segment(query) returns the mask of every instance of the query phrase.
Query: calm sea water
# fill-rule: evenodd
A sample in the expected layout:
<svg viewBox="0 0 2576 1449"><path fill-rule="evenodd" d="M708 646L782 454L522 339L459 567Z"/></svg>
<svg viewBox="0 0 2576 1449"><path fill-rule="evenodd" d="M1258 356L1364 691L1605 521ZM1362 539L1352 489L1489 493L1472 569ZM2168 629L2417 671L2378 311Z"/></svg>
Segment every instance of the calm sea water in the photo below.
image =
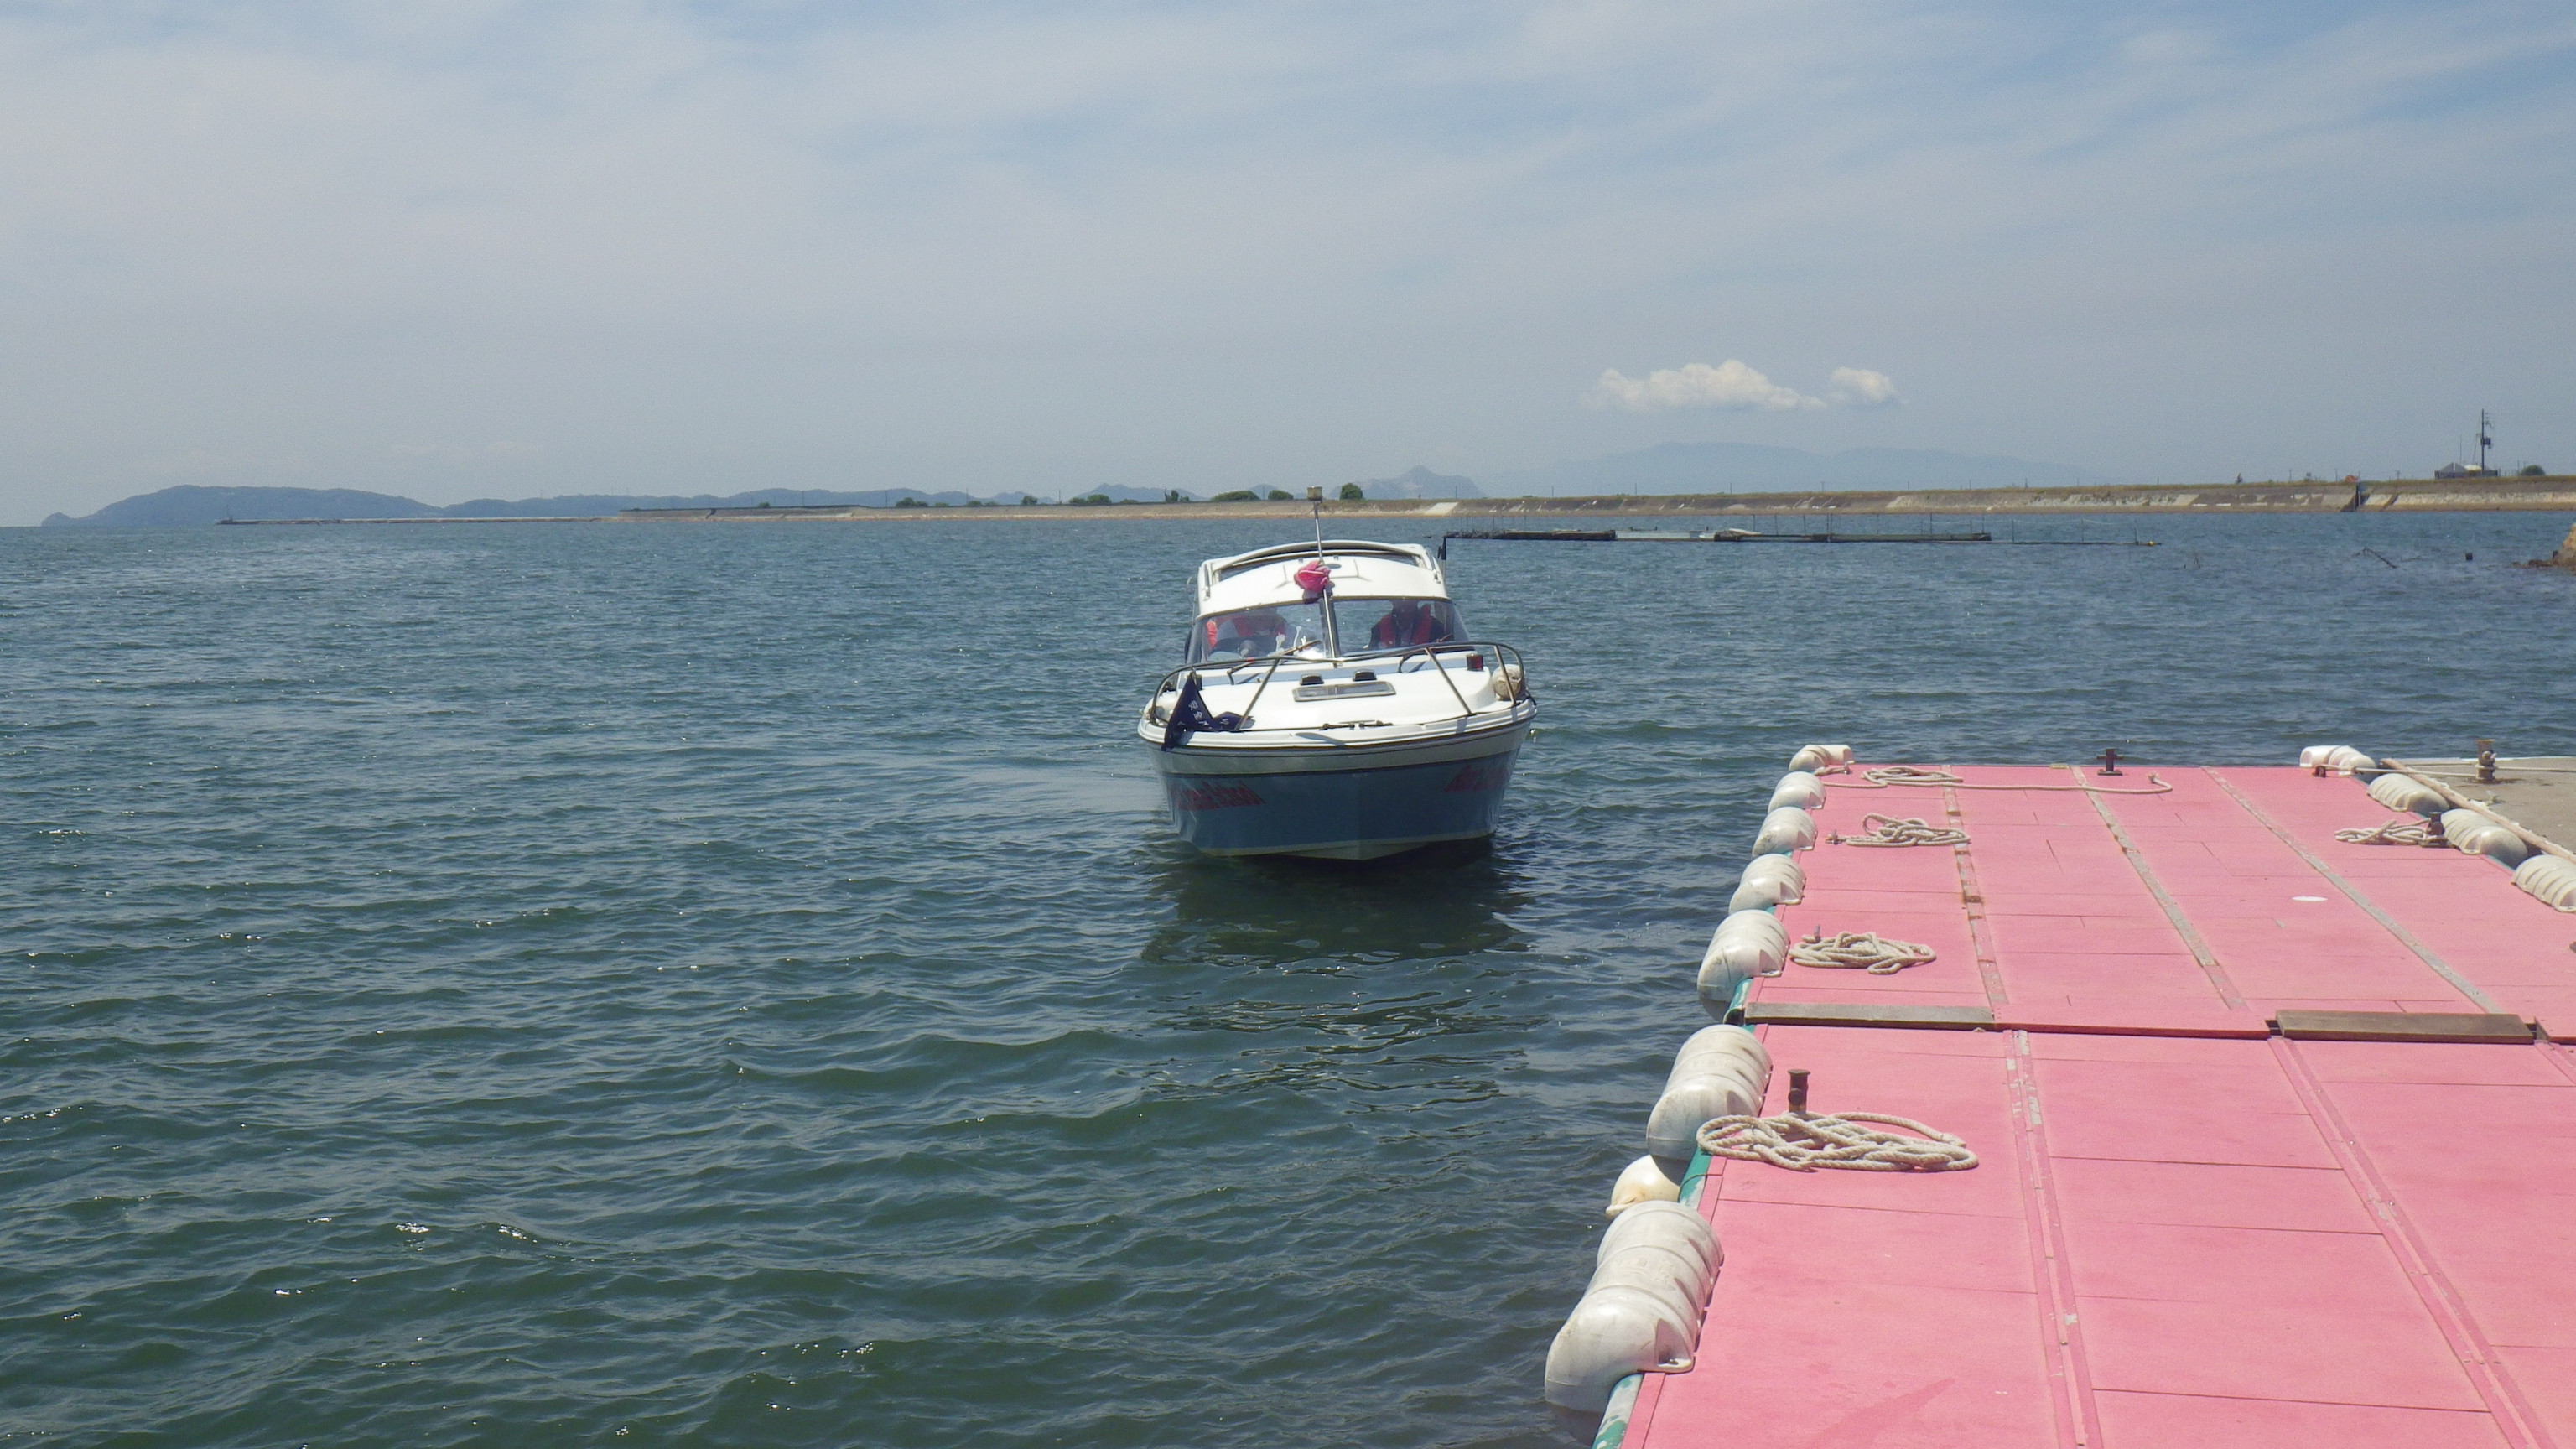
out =
<svg viewBox="0 0 2576 1449"><path fill-rule="evenodd" d="M1524 649L1545 711L1493 847L1356 868L1207 861L1169 838L1129 720L1178 639L1195 561L1282 537L1277 527L1173 522L443 527L0 532L0 1435L146 1445L1552 1445L1537 1376L1673 1045L1699 1021L1689 976L1784 757L1810 737L1911 761L2283 761L2304 743L2576 753L2576 577L2502 566L2549 550L2568 517L2508 515L2000 522L2011 536L2162 537L2151 549L1736 548L1460 543L1451 567L1474 632Z"/></svg>

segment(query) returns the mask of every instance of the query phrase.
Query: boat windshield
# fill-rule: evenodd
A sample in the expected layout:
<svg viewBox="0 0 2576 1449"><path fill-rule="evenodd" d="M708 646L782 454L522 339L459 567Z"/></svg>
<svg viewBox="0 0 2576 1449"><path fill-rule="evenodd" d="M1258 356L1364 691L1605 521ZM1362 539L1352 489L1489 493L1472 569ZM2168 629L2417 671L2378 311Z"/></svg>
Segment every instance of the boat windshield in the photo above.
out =
<svg viewBox="0 0 2576 1449"><path fill-rule="evenodd" d="M1334 620L1341 653L1346 656L1370 651L1400 649L1461 640L1465 634L1453 608L1447 601L1434 599L1337 598L1333 602Z"/></svg>
<svg viewBox="0 0 2576 1449"><path fill-rule="evenodd" d="M1325 621L1321 605L1286 604L1277 606L1205 616L1192 628L1188 652L1188 662L1256 659L1304 651L1321 654L1326 646Z"/></svg>

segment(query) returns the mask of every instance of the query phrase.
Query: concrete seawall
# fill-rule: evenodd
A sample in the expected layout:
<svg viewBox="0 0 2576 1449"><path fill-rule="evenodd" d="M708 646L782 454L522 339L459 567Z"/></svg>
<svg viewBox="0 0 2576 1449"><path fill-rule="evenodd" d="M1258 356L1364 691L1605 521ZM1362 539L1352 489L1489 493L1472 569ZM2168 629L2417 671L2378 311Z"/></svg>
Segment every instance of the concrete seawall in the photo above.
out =
<svg viewBox="0 0 2576 1449"><path fill-rule="evenodd" d="M1748 494L1630 495L1516 499L1327 501L1323 512L1335 518L1460 519L1584 517L1651 517L1804 514L1842 516L1946 514L2168 514L2226 512L2296 513L2482 511L2576 511L2576 476L2480 480L2410 480L2364 484L2359 510L2352 485L2319 483L2082 488L1945 489ZM1305 518L1310 504L1299 502L889 508L833 507L631 510L616 516L628 522L1052 520L1121 521L1139 519Z"/></svg>

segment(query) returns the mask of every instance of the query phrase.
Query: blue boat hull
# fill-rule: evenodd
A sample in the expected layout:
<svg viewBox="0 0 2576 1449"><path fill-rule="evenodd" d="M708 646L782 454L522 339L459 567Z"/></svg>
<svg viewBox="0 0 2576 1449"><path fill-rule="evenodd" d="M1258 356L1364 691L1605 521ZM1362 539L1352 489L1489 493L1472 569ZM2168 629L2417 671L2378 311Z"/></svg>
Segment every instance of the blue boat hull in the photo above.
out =
<svg viewBox="0 0 2576 1449"><path fill-rule="evenodd" d="M1493 833L1525 730L1512 729L1488 752L1430 762L1354 768L1305 768L1198 773L1167 767L1163 780L1174 828L1191 845L1216 855L1286 854L1344 859L1371 859L1432 843L1483 838Z"/></svg>

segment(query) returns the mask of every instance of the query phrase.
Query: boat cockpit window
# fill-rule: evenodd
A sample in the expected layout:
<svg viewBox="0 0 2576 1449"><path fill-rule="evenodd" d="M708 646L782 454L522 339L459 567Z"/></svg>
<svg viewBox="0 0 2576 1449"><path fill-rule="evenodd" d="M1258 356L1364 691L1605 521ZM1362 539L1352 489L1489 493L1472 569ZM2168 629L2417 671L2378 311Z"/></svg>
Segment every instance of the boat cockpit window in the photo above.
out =
<svg viewBox="0 0 2576 1449"><path fill-rule="evenodd" d="M1337 598L1333 600L1334 620L1342 654L1347 656L1367 651L1399 649L1459 641L1465 635L1452 605L1445 600L1400 598L1396 599Z"/></svg>
<svg viewBox="0 0 2576 1449"><path fill-rule="evenodd" d="M1288 604L1210 615L1198 621L1192 630L1188 652L1189 663L1258 659L1303 651L1320 652L1326 647L1325 622L1321 605Z"/></svg>

